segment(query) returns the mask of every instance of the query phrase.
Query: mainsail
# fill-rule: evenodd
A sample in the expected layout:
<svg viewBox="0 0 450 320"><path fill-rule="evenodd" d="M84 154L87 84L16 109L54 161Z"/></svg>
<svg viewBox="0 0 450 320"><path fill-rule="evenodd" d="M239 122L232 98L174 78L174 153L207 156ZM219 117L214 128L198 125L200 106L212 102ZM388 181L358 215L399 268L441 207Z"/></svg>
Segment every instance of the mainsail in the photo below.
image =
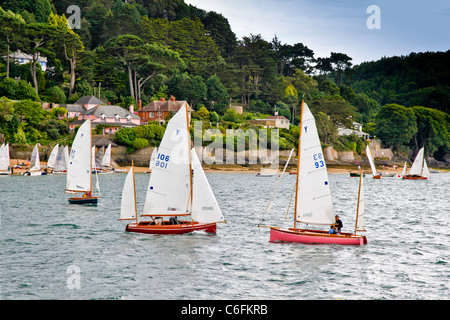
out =
<svg viewBox="0 0 450 320"><path fill-rule="evenodd" d="M9 144L6 144L5 146L4 142L0 148L0 171L6 171L9 169L10 165L10 159L9 148Z"/></svg>
<svg viewBox="0 0 450 320"><path fill-rule="evenodd" d="M32 152L31 158L30 161L30 171L40 171L41 168L40 163L39 150L38 148L39 144L40 143L36 144Z"/></svg>
<svg viewBox="0 0 450 320"><path fill-rule="evenodd" d="M143 215L174 216L187 214L190 191L190 163L189 159L190 147L190 136L188 131L187 106L185 102L180 109L168 123L163 138L159 147L156 159L149 182L144 206Z"/></svg>
<svg viewBox="0 0 450 320"><path fill-rule="evenodd" d="M154 167L156 160L156 158L158 154L158 148L154 148L152 152L152 153L149 165L149 170L152 170L153 166Z"/></svg>
<svg viewBox="0 0 450 320"><path fill-rule="evenodd" d="M110 167L111 165L111 142L106 149L105 153L104 153L101 164L102 167Z"/></svg>
<svg viewBox="0 0 450 320"><path fill-rule="evenodd" d="M307 103L303 103L300 130L300 143L298 171L297 180L298 178L296 205L296 221L311 224L332 224L335 222L334 211L326 165L320 142L314 117L306 104Z"/></svg>
<svg viewBox="0 0 450 320"><path fill-rule="evenodd" d="M368 144L366 147L366 151L367 157L368 157L372 172L373 176L376 176L377 174L375 166L373 156L372 158L371 152Z"/></svg>
<svg viewBox="0 0 450 320"><path fill-rule="evenodd" d="M50 168L55 168L58 155L59 150L59 146L57 143L54 148L53 148L51 153L48 159L47 163L47 167Z"/></svg>
<svg viewBox="0 0 450 320"><path fill-rule="evenodd" d="M80 127L73 142L69 158L67 173L66 190L84 192L91 191L91 174L92 176L91 167L91 122L88 118Z"/></svg>
<svg viewBox="0 0 450 320"><path fill-rule="evenodd" d="M422 171L424 159L424 147L422 147L419 151L410 169L409 174L412 175L422 175Z"/></svg>

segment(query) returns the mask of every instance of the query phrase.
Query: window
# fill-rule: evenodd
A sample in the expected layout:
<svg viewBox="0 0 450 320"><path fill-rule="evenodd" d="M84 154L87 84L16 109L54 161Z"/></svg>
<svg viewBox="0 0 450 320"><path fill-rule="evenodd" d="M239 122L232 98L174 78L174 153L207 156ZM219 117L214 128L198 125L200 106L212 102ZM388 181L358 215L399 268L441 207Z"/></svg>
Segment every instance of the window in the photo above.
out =
<svg viewBox="0 0 450 320"><path fill-rule="evenodd" d="M117 113L115 116L115 120L116 122L120 122L120 117Z"/></svg>
<svg viewBox="0 0 450 320"><path fill-rule="evenodd" d="M155 113L154 112L150 112L150 118L154 118L155 117Z"/></svg>
<svg viewBox="0 0 450 320"><path fill-rule="evenodd" d="M101 115L101 120L102 122L106 122L106 116L103 112Z"/></svg>
<svg viewBox="0 0 450 320"><path fill-rule="evenodd" d="M162 114L162 112L160 111L158 111L158 116L161 116Z"/></svg>

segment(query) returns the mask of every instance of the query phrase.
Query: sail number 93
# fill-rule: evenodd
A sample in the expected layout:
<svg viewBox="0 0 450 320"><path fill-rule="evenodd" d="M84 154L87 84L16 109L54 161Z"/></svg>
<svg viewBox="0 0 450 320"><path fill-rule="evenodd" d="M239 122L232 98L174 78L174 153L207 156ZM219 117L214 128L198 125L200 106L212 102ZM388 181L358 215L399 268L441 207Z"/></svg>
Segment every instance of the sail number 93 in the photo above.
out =
<svg viewBox="0 0 450 320"><path fill-rule="evenodd" d="M158 167L165 169L167 168L170 159L169 155L166 155L159 153L155 162L155 166Z"/></svg>
<svg viewBox="0 0 450 320"><path fill-rule="evenodd" d="M315 168L321 168L325 166L325 162L324 162L322 153L316 153L318 154L313 154L313 156Z"/></svg>

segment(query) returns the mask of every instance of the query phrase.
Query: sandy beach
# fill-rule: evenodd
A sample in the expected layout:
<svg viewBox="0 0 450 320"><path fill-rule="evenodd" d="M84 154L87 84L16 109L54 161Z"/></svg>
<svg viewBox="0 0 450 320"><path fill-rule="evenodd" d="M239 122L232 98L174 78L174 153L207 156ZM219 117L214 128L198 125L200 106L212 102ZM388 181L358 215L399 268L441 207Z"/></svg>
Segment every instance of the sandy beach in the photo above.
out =
<svg viewBox="0 0 450 320"><path fill-rule="evenodd" d="M210 165L204 164L203 167L206 172L238 173L244 173L255 174L259 172L261 168L261 165L248 165L226 164L216 164ZM327 170L329 174L347 174L351 172L357 172L358 168L355 166L349 166L327 165ZM21 168L13 168L13 173L19 175L29 170L29 161L26 159L11 159L10 162L11 168L19 164L25 164L28 166L21 166ZM379 166L377 170L384 173L402 173L402 166L395 169L392 167ZM147 167L135 167L135 173L147 173L150 169ZM296 173L296 167L292 165L287 168L286 173ZM371 174L371 171L369 167L363 167L363 172L366 174ZM127 173L131 166L122 166L115 169L127 170ZM45 168L47 163L48 162L41 161L41 167ZM281 165L279 168L279 174L285 168Z"/></svg>

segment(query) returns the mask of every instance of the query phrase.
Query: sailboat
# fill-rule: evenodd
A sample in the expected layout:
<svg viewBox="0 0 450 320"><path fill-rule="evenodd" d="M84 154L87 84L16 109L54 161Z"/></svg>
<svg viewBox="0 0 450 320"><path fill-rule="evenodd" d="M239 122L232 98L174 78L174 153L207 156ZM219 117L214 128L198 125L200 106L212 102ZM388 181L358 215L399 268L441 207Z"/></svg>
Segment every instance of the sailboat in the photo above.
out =
<svg viewBox="0 0 450 320"><path fill-rule="evenodd" d="M404 165L404 166L401 174L396 177L401 178L402 178L406 175L407 165L405 160Z"/></svg>
<svg viewBox="0 0 450 320"><path fill-rule="evenodd" d="M381 178L381 174L377 174L375 166L373 157L372 157L370 149L368 145L366 147L366 153L367 157L368 157L372 172L373 176L372 178L375 179L379 179Z"/></svg>
<svg viewBox="0 0 450 320"><path fill-rule="evenodd" d="M99 197L93 197L92 176L91 135L91 122L88 118L80 127L73 142L69 158L67 171L66 190L67 193L77 193L82 192L84 193L82 197L72 197L68 199L69 203L74 204L92 204L97 205ZM97 181L97 189L99 189L98 180Z"/></svg>
<svg viewBox="0 0 450 320"><path fill-rule="evenodd" d="M3 143L0 148L0 175L10 175L11 173L10 165L10 161L9 144L6 144L6 145Z"/></svg>
<svg viewBox="0 0 450 320"><path fill-rule="evenodd" d="M297 168L297 178L295 188L295 203L294 224L293 228L284 229L279 227L269 226L270 230L270 242L320 243L325 244L356 245L361 245L367 243L366 237L355 233L363 230L364 204L364 199L362 169L360 170L359 191L357 208L355 229L354 233L329 234L328 231L312 229L300 228L296 224L303 223L308 225L332 225L336 222L325 160L323 154L314 118L307 105L302 101L298 159Z"/></svg>
<svg viewBox="0 0 450 320"><path fill-rule="evenodd" d="M148 221L138 221L136 205L132 200L136 193L136 190L130 190L134 185L130 176L134 174L134 166L130 170L125 181L122 196L122 203L120 220L135 220L135 222L127 224L125 231L150 234L183 234L201 230L210 233L216 233L216 223L225 221L196 153L194 149L190 149L189 121L186 102L169 122L158 150L155 163L150 177L142 216L152 218Z"/></svg>
<svg viewBox="0 0 450 320"><path fill-rule="evenodd" d="M154 148L152 152L149 165L149 170L145 173L151 173L153 167L154 167L156 160L156 158L158 154L158 148Z"/></svg>
<svg viewBox="0 0 450 320"><path fill-rule="evenodd" d="M407 179L416 180L421 179L425 180L428 179L429 171L426 161L424 157L424 147L422 147L419 151L410 169L408 174L403 175L403 179Z"/></svg>
<svg viewBox="0 0 450 320"><path fill-rule="evenodd" d="M54 175L55 174L62 174L67 173L68 160L69 156L68 146L62 147L64 146L59 147L59 148L55 163L53 170Z"/></svg>
<svg viewBox="0 0 450 320"><path fill-rule="evenodd" d="M40 161L39 148L40 143L37 143L33 149L30 161L30 170L22 174L28 176L34 176L45 175L48 173L46 172L42 172L41 169Z"/></svg>
<svg viewBox="0 0 450 320"><path fill-rule="evenodd" d="M56 144L52 150L47 162L47 168L52 170L53 172L56 165L56 163L59 151L59 144Z"/></svg>

